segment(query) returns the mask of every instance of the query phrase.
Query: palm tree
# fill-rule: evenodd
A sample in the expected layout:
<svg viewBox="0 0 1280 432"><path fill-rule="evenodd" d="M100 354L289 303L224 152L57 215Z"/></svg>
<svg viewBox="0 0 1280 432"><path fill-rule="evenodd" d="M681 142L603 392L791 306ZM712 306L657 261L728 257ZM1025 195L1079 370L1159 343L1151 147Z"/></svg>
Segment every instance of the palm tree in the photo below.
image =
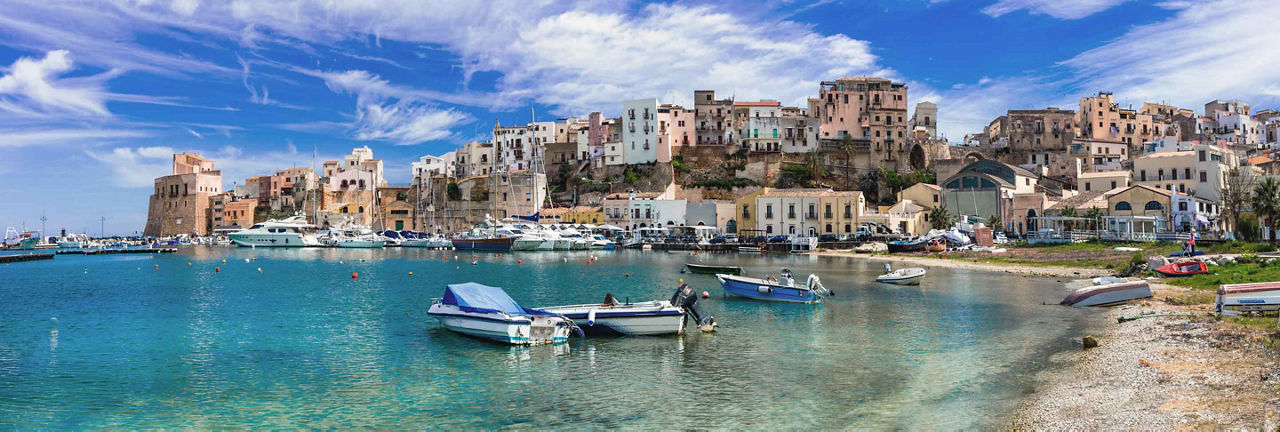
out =
<svg viewBox="0 0 1280 432"><path fill-rule="evenodd" d="M928 217L928 218L934 229L950 229L954 223L954 220L951 214L944 208L939 206L932 209Z"/></svg>
<svg viewBox="0 0 1280 432"><path fill-rule="evenodd" d="M858 189L868 196L868 201L878 203L880 199L879 188L880 179L879 176L879 171L873 170L860 177L858 181Z"/></svg>
<svg viewBox="0 0 1280 432"><path fill-rule="evenodd" d="M1099 221L1103 214L1102 210L1095 206L1093 206L1084 213L1084 217L1094 222L1095 231L1099 225Z"/></svg>
<svg viewBox="0 0 1280 432"><path fill-rule="evenodd" d="M813 179L820 180L825 176L825 165L820 150L816 149L805 154L804 164Z"/></svg>
<svg viewBox="0 0 1280 432"><path fill-rule="evenodd" d="M993 232L999 232L1003 231L1003 223L1002 219L999 215L993 214L987 217L987 225L992 228Z"/></svg>
<svg viewBox="0 0 1280 432"><path fill-rule="evenodd" d="M1275 244L1277 225L1280 225L1280 182L1272 177L1265 178L1254 187L1253 194L1254 194L1253 205L1254 213L1264 221L1264 226L1270 230L1270 242Z"/></svg>

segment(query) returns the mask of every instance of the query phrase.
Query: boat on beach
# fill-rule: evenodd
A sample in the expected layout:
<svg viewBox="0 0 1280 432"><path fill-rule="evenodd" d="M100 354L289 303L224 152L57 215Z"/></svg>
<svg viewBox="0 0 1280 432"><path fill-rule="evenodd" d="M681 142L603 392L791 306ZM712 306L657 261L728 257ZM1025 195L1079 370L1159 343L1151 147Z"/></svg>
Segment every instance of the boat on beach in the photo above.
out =
<svg viewBox="0 0 1280 432"><path fill-rule="evenodd" d="M886 272L876 278L876 282L898 285L918 285L920 281L926 274L926 270L922 268L916 267L905 268L889 271L890 269L886 263Z"/></svg>
<svg viewBox="0 0 1280 432"><path fill-rule="evenodd" d="M928 245L928 239L924 238L919 238L915 239L912 239L888 242L887 247L888 252L892 253L909 252L916 252L925 250Z"/></svg>
<svg viewBox="0 0 1280 432"><path fill-rule="evenodd" d="M648 336L678 334L683 330L685 310L672 305L669 301L656 300L640 303L620 303L611 295L607 295L603 303L543 307L542 310L563 316L572 320L589 336Z"/></svg>
<svg viewBox="0 0 1280 432"><path fill-rule="evenodd" d="M500 288L470 282L447 285L442 298L434 300L427 314L437 319L447 329L465 335L512 345L536 345L566 342L571 333L577 328L572 320L559 315L541 310L522 307Z"/></svg>
<svg viewBox="0 0 1280 432"><path fill-rule="evenodd" d="M1260 283L1234 284L1219 285L1215 301L1215 311L1225 315L1235 315L1272 313L1280 311L1280 282L1264 282Z"/></svg>
<svg viewBox="0 0 1280 432"><path fill-rule="evenodd" d="M767 279L721 274L717 274L716 277L727 294L759 300L795 303L818 303L831 292L823 287L817 275L811 274L805 285L797 285L789 269L783 269L781 276L775 279Z"/></svg>
<svg viewBox="0 0 1280 432"><path fill-rule="evenodd" d="M1089 306L1111 306L1134 300L1154 297L1147 281L1139 280L1130 280L1122 278L1104 277L1067 284L1069 288L1074 288L1073 292L1061 301L1059 305L1084 307Z"/></svg>
<svg viewBox="0 0 1280 432"><path fill-rule="evenodd" d="M742 268L738 266L728 266L708 265L687 263L686 266L691 273L698 274L716 274L739 275L743 274L744 272Z"/></svg>
<svg viewBox="0 0 1280 432"><path fill-rule="evenodd" d="M1155 271L1167 277L1182 277L1208 273L1207 265L1203 262L1197 261L1184 261L1169 264L1156 268Z"/></svg>

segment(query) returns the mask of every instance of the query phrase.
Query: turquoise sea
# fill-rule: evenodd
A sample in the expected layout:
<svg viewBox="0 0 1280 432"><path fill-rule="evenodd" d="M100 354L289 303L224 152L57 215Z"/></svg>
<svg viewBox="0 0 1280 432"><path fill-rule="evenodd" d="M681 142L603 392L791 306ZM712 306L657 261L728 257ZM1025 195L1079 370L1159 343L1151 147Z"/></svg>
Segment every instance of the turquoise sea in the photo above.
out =
<svg viewBox="0 0 1280 432"><path fill-rule="evenodd" d="M1078 349L1078 337L1104 317L1099 312L1055 306L1067 292L1058 280L932 268L922 286L898 287L872 283L882 265L842 257L717 255L630 251L480 255L475 266L464 253L420 250L266 249L198 247L163 256L67 256L0 267L0 429L171 428L332 428L492 429L496 428L643 429L721 428L726 429L952 429L998 427L1055 351ZM667 299L680 277L711 296L702 303L722 326L717 333L645 338L575 339L566 345L514 348L462 337L440 328L424 312L446 283L470 281L501 286L525 306L595 302L610 292L620 299ZM759 275L790 267L801 280L814 271L836 295L820 305L777 304L726 298L712 276L678 274L685 262L738 264Z"/></svg>

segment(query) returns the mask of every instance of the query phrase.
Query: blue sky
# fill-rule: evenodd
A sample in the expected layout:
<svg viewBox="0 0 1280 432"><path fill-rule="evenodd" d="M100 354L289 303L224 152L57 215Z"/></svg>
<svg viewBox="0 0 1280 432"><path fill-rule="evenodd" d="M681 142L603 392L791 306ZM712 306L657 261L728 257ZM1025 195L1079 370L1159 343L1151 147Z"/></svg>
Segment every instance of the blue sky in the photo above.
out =
<svg viewBox="0 0 1280 432"><path fill-rule="evenodd" d="M928 100L938 103L940 128L954 142L1008 109L1060 106L1073 109L1079 96L1111 90L1123 105L1162 100L1197 110L1214 98L1245 98L1258 109L1280 106L1280 28L1268 19L1280 16L1280 2L1269 0L1170 1L1108 0L913 0L729 2L523 1L297 0L129 0L93 2L0 0L0 203L0 225L38 227L43 213L51 233L63 228L97 234L100 216L105 216L108 235L141 231L153 177L166 174L172 151L195 151L214 159L228 184L290 166L311 166L313 149L323 162L367 144L383 159L391 182L408 182L410 163L421 155L445 153L472 139L484 139L495 122L517 124L601 111L616 114L623 100L657 96L662 102L689 104L693 89L711 89L743 100L768 98L795 105L816 94L818 81L848 75L883 75L910 84L910 103Z"/></svg>

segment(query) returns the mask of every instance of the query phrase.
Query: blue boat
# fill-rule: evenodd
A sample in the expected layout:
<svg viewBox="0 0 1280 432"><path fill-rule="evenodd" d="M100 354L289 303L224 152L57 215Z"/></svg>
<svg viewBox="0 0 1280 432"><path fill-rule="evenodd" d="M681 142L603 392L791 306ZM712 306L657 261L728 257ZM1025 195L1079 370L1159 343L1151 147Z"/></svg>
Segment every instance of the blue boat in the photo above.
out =
<svg viewBox="0 0 1280 432"><path fill-rule="evenodd" d="M427 313L438 320L447 329L469 336L514 345L533 345L566 342L571 332L578 331L573 321L562 316L536 309L523 308L500 288L475 283L447 284L443 298L435 299Z"/></svg>
<svg viewBox="0 0 1280 432"><path fill-rule="evenodd" d="M759 300L795 303L819 303L830 291L823 287L817 275L810 275L806 285L796 285L789 270L784 269L780 278L774 279L766 279L720 274L716 275L725 293L741 297Z"/></svg>
<svg viewBox="0 0 1280 432"><path fill-rule="evenodd" d="M1205 253L1201 250L1196 250L1193 252L1189 253L1185 251L1176 252L1169 255L1169 257L1187 257L1200 256Z"/></svg>

